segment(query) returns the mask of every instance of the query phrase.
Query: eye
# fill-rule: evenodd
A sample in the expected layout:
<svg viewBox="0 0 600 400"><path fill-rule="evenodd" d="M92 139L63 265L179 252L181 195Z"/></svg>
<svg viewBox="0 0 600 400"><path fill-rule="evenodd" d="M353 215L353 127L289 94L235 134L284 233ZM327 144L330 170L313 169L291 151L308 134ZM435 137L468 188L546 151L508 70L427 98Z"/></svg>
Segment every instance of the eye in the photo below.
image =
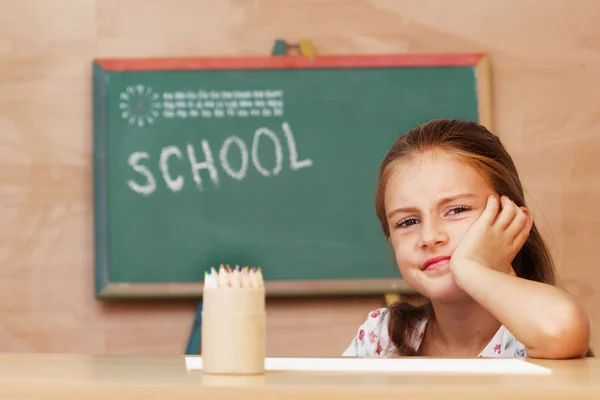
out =
<svg viewBox="0 0 600 400"><path fill-rule="evenodd" d="M418 223L419 222L417 219L413 218L406 218L397 222L395 225L396 228L407 228Z"/></svg>
<svg viewBox="0 0 600 400"><path fill-rule="evenodd" d="M451 208L451 209L448 213L448 215L457 215L465 212L471 210L471 207L467 206L458 206Z"/></svg>

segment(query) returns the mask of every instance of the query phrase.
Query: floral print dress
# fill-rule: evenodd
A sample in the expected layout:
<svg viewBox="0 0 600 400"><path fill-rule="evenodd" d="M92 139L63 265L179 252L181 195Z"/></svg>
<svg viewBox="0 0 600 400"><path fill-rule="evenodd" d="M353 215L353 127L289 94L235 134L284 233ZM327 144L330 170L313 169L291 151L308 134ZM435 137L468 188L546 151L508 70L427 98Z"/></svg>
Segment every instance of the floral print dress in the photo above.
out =
<svg viewBox="0 0 600 400"><path fill-rule="evenodd" d="M365 322L360 326L356 335L347 349L344 351L343 356L390 356L395 354L395 348L391 342L388 333L388 326L389 314L387 308L380 308L369 313ZM525 347L502 325L492 339L478 357L526 357ZM412 338L414 348L418 349L423 338L427 320L423 320L416 328Z"/></svg>

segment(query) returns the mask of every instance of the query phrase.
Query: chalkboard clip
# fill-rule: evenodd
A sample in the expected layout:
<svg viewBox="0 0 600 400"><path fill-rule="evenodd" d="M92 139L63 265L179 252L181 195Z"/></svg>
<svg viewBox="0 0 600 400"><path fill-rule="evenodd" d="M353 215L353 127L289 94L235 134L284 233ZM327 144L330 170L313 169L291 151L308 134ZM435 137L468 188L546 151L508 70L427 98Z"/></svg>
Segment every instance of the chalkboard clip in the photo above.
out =
<svg viewBox="0 0 600 400"><path fill-rule="evenodd" d="M286 55L288 46L285 40L276 40L273 46L272 53L273 56L281 56Z"/></svg>
<svg viewBox="0 0 600 400"><path fill-rule="evenodd" d="M299 52L303 56L308 58L314 60L316 54L314 45L311 40L307 39L301 39L298 44L288 43L284 40L279 39L275 41L272 51L272 56L283 56L287 55L290 50L294 50Z"/></svg>
<svg viewBox="0 0 600 400"><path fill-rule="evenodd" d="M307 39L303 39L299 42L300 53L304 56L309 58L314 61L315 55L315 49L314 45L311 40Z"/></svg>

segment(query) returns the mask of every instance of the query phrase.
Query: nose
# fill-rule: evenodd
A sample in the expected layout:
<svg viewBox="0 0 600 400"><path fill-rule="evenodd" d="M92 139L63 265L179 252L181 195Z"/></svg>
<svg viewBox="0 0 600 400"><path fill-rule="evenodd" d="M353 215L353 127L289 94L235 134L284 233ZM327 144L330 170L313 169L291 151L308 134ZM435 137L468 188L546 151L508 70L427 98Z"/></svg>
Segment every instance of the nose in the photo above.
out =
<svg viewBox="0 0 600 400"><path fill-rule="evenodd" d="M446 231L442 222L435 218L422 222L421 227L421 232L419 244L419 247L423 249L429 249L434 248L447 243L448 241L448 235Z"/></svg>

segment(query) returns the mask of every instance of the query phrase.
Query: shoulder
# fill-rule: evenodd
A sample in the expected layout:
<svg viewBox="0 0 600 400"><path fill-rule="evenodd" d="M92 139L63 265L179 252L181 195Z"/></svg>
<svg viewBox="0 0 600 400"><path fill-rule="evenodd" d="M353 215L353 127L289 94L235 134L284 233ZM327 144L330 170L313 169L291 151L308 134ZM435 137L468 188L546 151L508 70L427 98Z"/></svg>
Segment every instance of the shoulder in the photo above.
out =
<svg viewBox="0 0 600 400"><path fill-rule="evenodd" d="M391 350L391 345L388 333L389 310L386 308L380 308L369 312L364 322L360 325L356 334L349 347L344 351L343 356L383 356Z"/></svg>
<svg viewBox="0 0 600 400"><path fill-rule="evenodd" d="M480 353L480 357L527 357L525 346L516 339L514 335L503 325L502 325L493 338L483 351Z"/></svg>

